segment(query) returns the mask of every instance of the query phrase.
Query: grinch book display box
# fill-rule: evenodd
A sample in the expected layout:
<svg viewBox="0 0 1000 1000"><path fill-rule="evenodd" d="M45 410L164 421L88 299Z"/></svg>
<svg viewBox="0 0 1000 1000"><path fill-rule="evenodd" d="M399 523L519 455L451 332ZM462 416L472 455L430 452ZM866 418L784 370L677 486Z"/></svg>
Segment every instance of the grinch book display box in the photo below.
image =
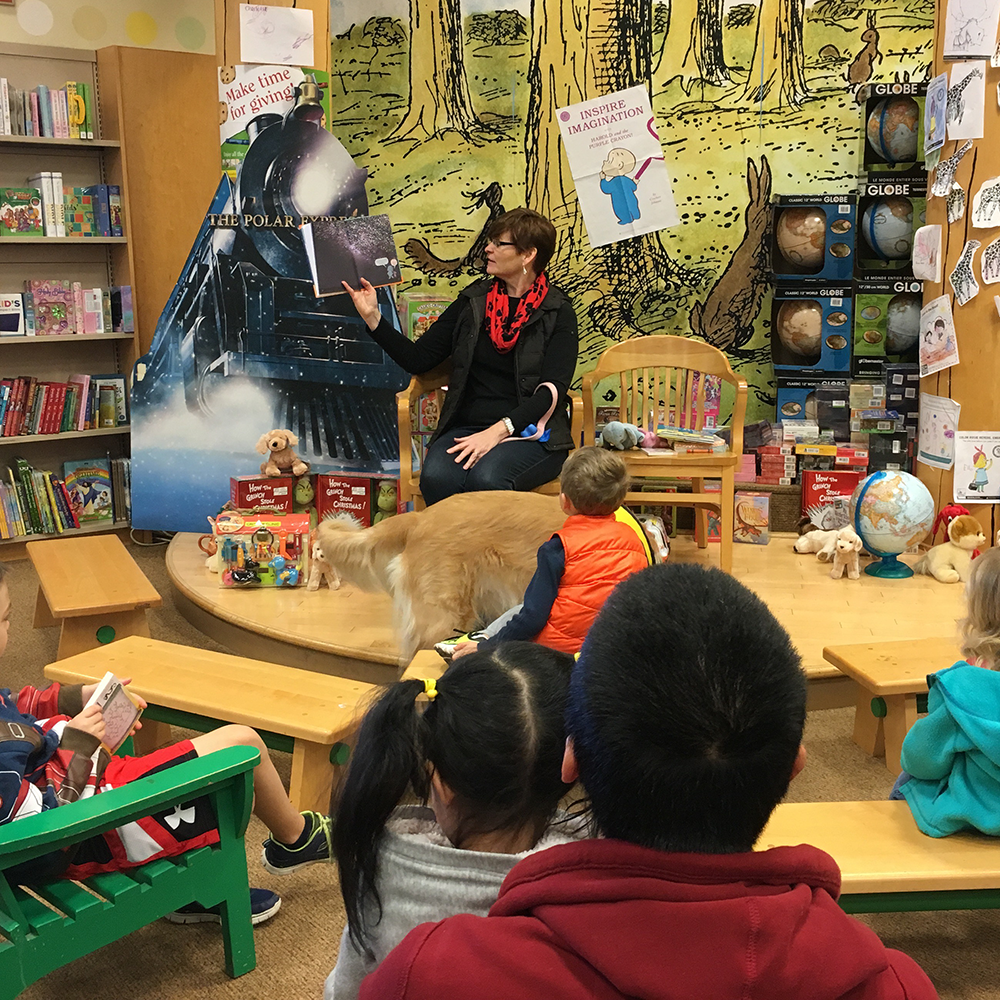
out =
<svg viewBox="0 0 1000 1000"><path fill-rule="evenodd" d="M310 524L308 514L280 514L264 511L251 514L225 510L215 521L214 533L219 555L219 584L225 588L269 587L291 587L305 585L308 575L308 564Z"/></svg>

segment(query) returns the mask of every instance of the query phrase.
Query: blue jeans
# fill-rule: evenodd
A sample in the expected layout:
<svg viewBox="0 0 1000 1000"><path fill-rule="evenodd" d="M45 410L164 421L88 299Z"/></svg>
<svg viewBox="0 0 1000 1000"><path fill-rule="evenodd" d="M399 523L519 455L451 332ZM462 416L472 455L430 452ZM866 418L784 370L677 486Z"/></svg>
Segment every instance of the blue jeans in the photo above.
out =
<svg viewBox="0 0 1000 1000"><path fill-rule="evenodd" d="M537 441L509 441L498 444L467 471L446 451L455 444L455 438L475 433L483 428L455 428L442 434L428 450L420 476L420 489L425 502L430 505L456 493L489 490L506 490L529 491L558 477L569 451L550 451Z"/></svg>

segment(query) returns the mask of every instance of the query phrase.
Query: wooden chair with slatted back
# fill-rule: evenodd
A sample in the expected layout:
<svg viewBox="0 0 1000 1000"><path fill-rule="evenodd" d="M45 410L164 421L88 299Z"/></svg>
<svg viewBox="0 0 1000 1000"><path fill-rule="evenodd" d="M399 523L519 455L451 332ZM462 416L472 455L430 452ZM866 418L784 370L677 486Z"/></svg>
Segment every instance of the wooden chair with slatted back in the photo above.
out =
<svg viewBox="0 0 1000 1000"><path fill-rule="evenodd" d="M397 394L397 404L400 456L400 498L403 503L412 501L414 510L423 510L426 505L420 492L419 471L414 468L414 443L420 433L420 408L425 397L433 400L439 415L443 407L449 372L442 367L421 375L414 376L406 389ZM571 433L574 443L579 444L583 431L583 406L579 395L572 395ZM533 491L546 495L559 496L559 480L555 479L538 487ZM430 439L428 433L423 443Z"/></svg>
<svg viewBox="0 0 1000 1000"><path fill-rule="evenodd" d="M734 387L735 393L731 426L730 447L723 453L678 454L668 450L653 456L637 449L622 452L633 479L664 478L690 480L692 493L636 490L635 482L626 497L627 504L658 504L690 506L696 509L695 532L699 548L708 545L708 507L720 510L720 566L731 573L734 520L735 475L741 461L744 419L747 400L747 383L733 371L723 351L686 337L656 335L637 337L607 348L598 359L596 367L582 378L583 439L586 444L596 440L594 390L598 383L609 378L618 379L620 420L655 432L658 422L698 430L704 428L706 375L717 376ZM721 479L721 493L706 492L704 480Z"/></svg>

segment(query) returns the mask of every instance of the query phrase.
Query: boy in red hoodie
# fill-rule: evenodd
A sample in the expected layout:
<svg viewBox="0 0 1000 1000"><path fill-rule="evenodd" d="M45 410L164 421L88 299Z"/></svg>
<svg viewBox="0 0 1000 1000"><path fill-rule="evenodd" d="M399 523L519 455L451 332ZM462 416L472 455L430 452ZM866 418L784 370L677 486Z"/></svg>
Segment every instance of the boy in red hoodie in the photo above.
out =
<svg viewBox="0 0 1000 1000"><path fill-rule="evenodd" d="M360 1000L464 1000L577 1000L697 1000L744 997L771 1000L930 1000L938 995L924 973L908 956L886 948L874 933L839 909L840 872L832 858L809 845L752 851L773 809L804 762L805 679L788 636L759 599L727 574L690 565L663 564L632 575L615 589L589 632L570 684L563 780L581 780L590 798L598 838L557 846L528 857L512 868L488 917L461 915L415 928L362 985Z"/></svg>

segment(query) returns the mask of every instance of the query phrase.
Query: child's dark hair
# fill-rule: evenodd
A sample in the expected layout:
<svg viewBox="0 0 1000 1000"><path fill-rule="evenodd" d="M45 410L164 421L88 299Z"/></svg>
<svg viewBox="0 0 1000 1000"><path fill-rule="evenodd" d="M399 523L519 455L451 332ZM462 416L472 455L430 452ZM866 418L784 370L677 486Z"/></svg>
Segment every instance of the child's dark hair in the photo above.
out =
<svg viewBox="0 0 1000 1000"><path fill-rule="evenodd" d="M630 479L624 459L615 452L595 447L582 447L572 452L564 464L560 476L560 489L579 513L590 516L605 516L612 513L621 506L627 493Z"/></svg>
<svg viewBox="0 0 1000 1000"><path fill-rule="evenodd" d="M421 800L428 800L430 767L453 792L462 819L456 839L459 843L469 835L531 827L534 843L543 835L568 787L561 781L565 708L573 657L533 643L509 642L457 659L437 682L437 694L421 713L417 698L425 689L422 680L401 681L388 688L365 715L336 811L333 840L351 939L357 949L372 958L367 932L382 919L377 882L379 852L388 818L410 787Z"/></svg>
<svg viewBox="0 0 1000 1000"><path fill-rule="evenodd" d="M806 687L798 656L786 633L760 599L728 574L688 564L661 564L632 575L614 589L588 634L571 682L567 726L595 822L602 835L672 852L729 853L750 851L774 808L788 788L805 721Z"/></svg>

